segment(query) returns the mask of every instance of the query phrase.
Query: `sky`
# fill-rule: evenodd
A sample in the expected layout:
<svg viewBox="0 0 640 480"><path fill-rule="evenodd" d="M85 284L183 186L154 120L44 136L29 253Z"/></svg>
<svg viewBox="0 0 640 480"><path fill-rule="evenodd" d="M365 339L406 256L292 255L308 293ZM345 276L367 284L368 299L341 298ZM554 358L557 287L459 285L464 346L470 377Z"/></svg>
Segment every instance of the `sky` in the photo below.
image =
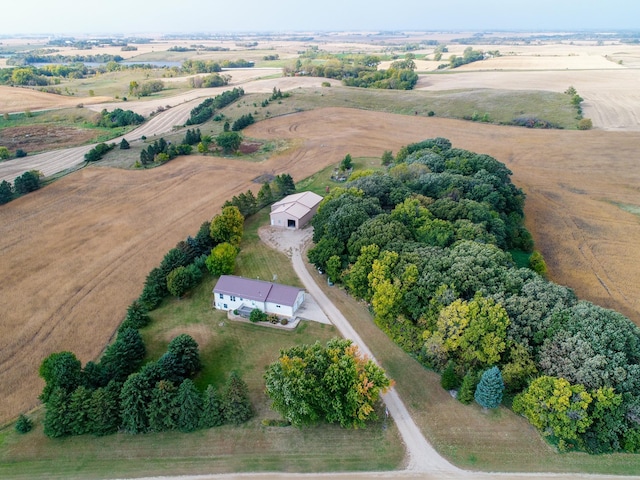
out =
<svg viewBox="0 0 640 480"><path fill-rule="evenodd" d="M257 32L409 30L420 31L483 31L492 30L513 31L640 30L640 0L349 0L281 0L275 1L253 0L106 0L85 2L78 0L3 0L0 12L0 35L26 34L175 33L202 32Z"/></svg>

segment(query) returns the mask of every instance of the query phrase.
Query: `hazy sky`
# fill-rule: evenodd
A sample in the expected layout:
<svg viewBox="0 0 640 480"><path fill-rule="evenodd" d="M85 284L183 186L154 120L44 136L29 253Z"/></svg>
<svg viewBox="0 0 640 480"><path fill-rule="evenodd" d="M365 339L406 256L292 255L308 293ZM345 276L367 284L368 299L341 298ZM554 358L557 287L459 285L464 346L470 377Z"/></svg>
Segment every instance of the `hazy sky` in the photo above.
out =
<svg viewBox="0 0 640 480"><path fill-rule="evenodd" d="M432 31L455 30L583 30L640 29L640 0L385 0L280 0L274 1L254 0L91 0L85 2L78 0L2 0L0 11L0 34L35 33L73 34L80 33L151 33L192 32L348 30L409 30Z"/></svg>

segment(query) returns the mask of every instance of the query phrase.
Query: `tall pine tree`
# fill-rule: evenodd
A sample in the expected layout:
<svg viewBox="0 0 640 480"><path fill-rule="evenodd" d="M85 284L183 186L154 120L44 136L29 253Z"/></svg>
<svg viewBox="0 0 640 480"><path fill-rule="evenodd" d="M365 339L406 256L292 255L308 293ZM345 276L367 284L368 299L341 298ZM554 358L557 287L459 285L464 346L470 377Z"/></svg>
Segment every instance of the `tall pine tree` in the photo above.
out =
<svg viewBox="0 0 640 480"><path fill-rule="evenodd" d="M212 385L209 384L204 394L203 403L203 411L201 416L200 427L203 428L210 428L222 425L224 422L224 418L222 410L222 404L221 399L218 393Z"/></svg>
<svg viewBox="0 0 640 480"><path fill-rule="evenodd" d="M178 412L178 429L184 432L192 432L199 428L201 418L203 410L203 401L201 396L194 384L189 378L183 381L178 390L177 398L179 407Z"/></svg>
<svg viewBox="0 0 640 480"><path fill-rule="evenodd" d="M240 378L236 372L232 372L227 382L223 402L223 410L225 422L237 425L244 423L253 416L253 409L248 394L248 388L245 382Z"/></svg>

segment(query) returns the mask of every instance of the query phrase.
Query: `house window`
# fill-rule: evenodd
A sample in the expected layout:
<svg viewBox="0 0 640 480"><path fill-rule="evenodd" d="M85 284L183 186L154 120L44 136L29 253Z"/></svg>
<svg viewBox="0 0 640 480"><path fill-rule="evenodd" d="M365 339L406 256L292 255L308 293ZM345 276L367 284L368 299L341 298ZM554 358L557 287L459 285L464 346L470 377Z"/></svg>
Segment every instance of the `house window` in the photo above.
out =
<svg viewBox="0 0 640 480"><path fill-rule="evenodd" d="M277 308L281 308L281 306L280 305L276 305Z"/></svg>
<svg viewBox="0 0 640 480"><path fill-rule="evenodd" d="M228 305L225 303L224 305L223 303L223 308L226 309L228 309Z"/></svg>
<svg viewBox="0 0 640 480"><path fill-rule="evenodd" d="M224 294L220 293L219 296L220 299L224 299Z"/></svg>
<svg viewBox="0 0 640 480"><path fill-rule="evenodd" d="M237 301L236 300L236 297L234 296L230 296L230 300L233 302Z"/></svg>

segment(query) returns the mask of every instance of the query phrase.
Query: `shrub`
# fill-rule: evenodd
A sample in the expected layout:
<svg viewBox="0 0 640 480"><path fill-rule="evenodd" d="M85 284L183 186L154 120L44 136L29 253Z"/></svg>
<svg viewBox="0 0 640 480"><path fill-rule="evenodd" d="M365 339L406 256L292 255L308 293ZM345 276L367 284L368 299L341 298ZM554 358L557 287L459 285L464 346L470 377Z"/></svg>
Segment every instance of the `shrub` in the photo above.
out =
<svg viewBox="0 0 640 480"><path fill-rule="evenodd" d="M0 159L5 160L5 159L9 159L10 157L11 156L8 148L3 146L0 146Z"/></svg>
<svg viewBox="0 0 640 480"><path fill-rule="evenodd" d="M577 128L580 130L588 130L594 127L591 119L587 118L582 118L578 123Z"/></svg>
<svg viewBox="0 0 640 480"><path fill-rule="evenodd" d="M266 313L257 308L251 311L249 318L250 321L255 323L260 322L266 321L268 317Z"/></svg>
<svg viewBox="0 0 640 480"><path fill-rule="evenodd" d="M15 157L18 158L23 158L27 156L27 152L21 149L17 149L15 153Z"/></svg>
<svg viewBox="0 0 640 480"><path fill-rule="evenodd" d="M280 320L280 324L284 326L287 325L288 325L289 322L287 318L283 318Z"/></svg>
<svg viewBox="0 0 640 480"><path fill-rule="evenodd" d="M478 376L473 370L469 370L464 376L462 382L458 391L457 399L462 403L466 405L470 404L474 397L474 393L476 389L478 381Z"/></svg>
<svg viewBox="0 0 640 480"><path fill-rule="evenodd" d="M15 425L15 429L17 433L23 434L27 433L32 430L33 426L32 420L23 414L21 414L18 419Z"/></svg>
<svg viewBox="0 0 640 480"><path fill-rule="evenodd" d="M547 270L547 266L545 261L542 255L539 251L534 251L531 255L529 259L529 268L530 268L537 273L542 276L546 276Z"/></svg>
<svg viewBox="0 0 640 480"><path fill-rule="evenodd" d="M455 389L460 386L461 380L459 376L456 372L456 366L454 362L450 361L442 374L441 379L441 385L443 389L448 390L446 391Z"/></svg>

